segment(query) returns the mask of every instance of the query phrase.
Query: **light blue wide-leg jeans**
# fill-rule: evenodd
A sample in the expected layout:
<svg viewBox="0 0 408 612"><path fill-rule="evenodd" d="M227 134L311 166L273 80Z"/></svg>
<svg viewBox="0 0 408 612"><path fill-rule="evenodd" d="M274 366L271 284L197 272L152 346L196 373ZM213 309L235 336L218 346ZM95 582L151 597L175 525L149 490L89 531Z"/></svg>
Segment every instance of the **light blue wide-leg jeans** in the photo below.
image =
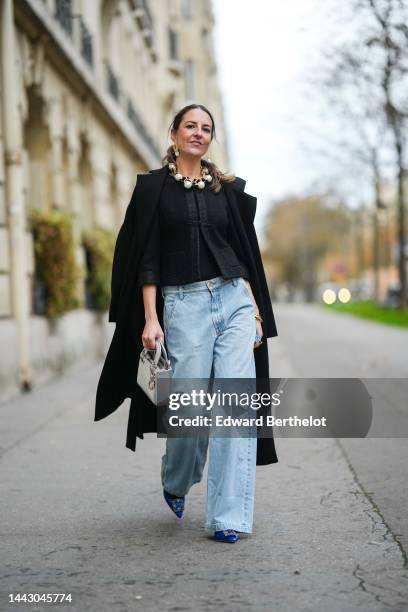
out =
<svg viewBox="0 0 408 612"><path fill-rule="evenodd" d="M256 324L252 300L243 278L227 279L220 276L206 281L199 281L183 285L165 286L161 289L164 300L163 321L166 347L173 369L173 378L256 378L254 351ZM193 484L201 481L208 447L209 457L205 530L212 531L231 529L247 533L252 533L255 484L257 438L253 433L245 437L220 437L214 436L170 437L166 438L166 451L162 459L161 477L163 488L174 495L186 495Z"/></svg>

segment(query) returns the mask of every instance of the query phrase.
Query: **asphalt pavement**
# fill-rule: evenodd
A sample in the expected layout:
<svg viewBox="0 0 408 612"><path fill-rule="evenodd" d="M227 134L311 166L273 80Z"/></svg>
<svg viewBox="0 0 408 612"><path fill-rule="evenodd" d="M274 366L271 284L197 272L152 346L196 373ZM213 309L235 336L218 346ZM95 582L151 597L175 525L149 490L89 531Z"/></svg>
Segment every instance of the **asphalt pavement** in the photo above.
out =
<svg viewBox="0 0 408 612"><path fill-rule="evenodd" d="M93 419L95 389L102 364L70 371L60 378L0 405L1 433L1 541L0 610L40 610L64 608L82 612L144 610L259 610L333 612L408 610L408 575L406 517L407 445L405 439L359 439L276 438L279 463L257 468L254 532L232 545L214 542L203 530L207 473L187 497L185 516L179 521L163 502L160 481L160 462L165 442L150 434L138 441L135 454L125 447L129 399L111 416L97 423ZM304 350L304 371L309 369L310 337L334 326L320 312L296 306L296 314L280 304L276 309L280 338L269 340L272 376L302 376L300 351ZM352 319L347 330L347 350L352 349L351 361L364 353L359 342L369 342L370 360L378 369L380 360L371 341L372 329ZM72 593L72 603L43 605L8 603L10 593ZM325 343L339 342L336 331L326 332ZM386 341L381 348L381 358L391 359ZM347 362L339 343L336 364ZM404 353L404 342L393 337L400 351ZM315 349L320 354L324 340L320 336ZM313 361L325 360L315 354Z"/></svg>

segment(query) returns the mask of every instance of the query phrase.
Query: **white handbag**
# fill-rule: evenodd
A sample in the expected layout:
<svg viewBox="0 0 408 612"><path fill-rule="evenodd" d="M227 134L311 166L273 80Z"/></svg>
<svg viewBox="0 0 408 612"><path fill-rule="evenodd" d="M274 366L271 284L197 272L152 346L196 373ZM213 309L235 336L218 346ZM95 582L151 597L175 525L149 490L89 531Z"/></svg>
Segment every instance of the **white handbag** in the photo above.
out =
<svg viewBox="0 0 408 612"><path fill-rule="evenodd" d="M164 345L160 339L156 339L156 348L152 349L144 348L140 355L137 377L137 382L154 405L161 405L167 402L170 390L170 384L172 373L172 368L171 363L167 356L167 352Z"/></svg>

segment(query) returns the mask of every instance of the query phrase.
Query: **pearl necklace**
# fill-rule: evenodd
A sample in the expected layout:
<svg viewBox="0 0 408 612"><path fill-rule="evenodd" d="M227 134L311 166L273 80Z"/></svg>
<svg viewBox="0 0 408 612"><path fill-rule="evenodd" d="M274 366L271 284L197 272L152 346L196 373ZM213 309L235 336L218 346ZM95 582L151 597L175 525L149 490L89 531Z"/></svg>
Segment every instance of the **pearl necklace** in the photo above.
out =
<svg viewBox="0 0 408 612"><path fill-rule="evenodd" d="M211 183L212 177L207 167L201 165L201 178L197 178L191 179L190 177L181 175L177 170L177 166L173 163L169 163L168 166L170 172L176 181L183 181L184 186L187 190L194 186L202 190L205 186L205 182Z"/></svg>

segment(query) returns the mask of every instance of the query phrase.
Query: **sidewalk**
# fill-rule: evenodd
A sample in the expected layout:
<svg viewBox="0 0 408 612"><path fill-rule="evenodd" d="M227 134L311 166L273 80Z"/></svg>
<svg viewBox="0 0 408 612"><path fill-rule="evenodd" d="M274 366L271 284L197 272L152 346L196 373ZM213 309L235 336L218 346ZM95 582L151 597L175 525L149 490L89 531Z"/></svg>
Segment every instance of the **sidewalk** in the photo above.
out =
<svg viewBox="0 0 408 612"><path fill-rule="evenodd" d="M195 486L187 498L185 517L179 522L163 502L160 483L160 459L165 442L150 434L137 441L136 454L125 448L126 429L129 400L107 419L93 423L94 397L101 364L80 372L71 372L62 379L1 405L2 542L3 548L0 582L1 610L43 610L61 606L8 604L8 593L73 593L69 609L81 612L143 610L256 610L330 612L408 610L408 568L404 569L404 553L381 517L381 509L374 507L360 487L341 443L328 439L276 439L279 464L258 467L254 534L233 545L214 543L203 531L205 481Z"/></svg>

